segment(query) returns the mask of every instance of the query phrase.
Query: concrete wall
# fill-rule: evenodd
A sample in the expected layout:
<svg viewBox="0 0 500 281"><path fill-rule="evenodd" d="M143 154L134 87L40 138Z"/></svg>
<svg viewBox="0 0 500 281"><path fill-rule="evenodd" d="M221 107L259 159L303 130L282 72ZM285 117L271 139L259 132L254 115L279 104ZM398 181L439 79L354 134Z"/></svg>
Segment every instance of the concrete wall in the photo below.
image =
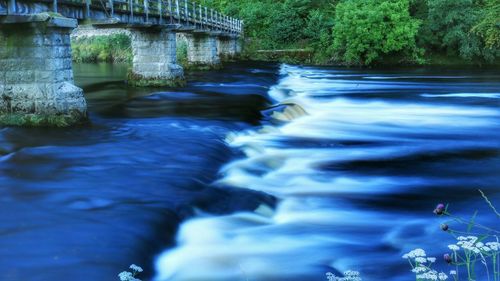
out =
<svg viewBox="0 0 500 281"><path fill-rule="evenodd" d="M0 123L8 125L36 125L41 122L43 126L48 122L55 122L57 126L65 123L75 123L86 117L86 102L82 90L74 85L70 40L70 32L76 25L76 20L66 19L58 19L59 26L52 21L20 24L5 24L0 27Z"/></svg>

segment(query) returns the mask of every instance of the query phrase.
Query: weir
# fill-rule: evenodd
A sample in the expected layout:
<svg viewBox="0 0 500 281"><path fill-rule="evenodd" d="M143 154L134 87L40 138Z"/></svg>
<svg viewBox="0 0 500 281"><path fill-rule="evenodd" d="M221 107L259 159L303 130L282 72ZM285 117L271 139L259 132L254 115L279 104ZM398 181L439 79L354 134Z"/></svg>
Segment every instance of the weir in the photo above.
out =
<svg viewBox="0 0 500 281"><path fill-rule="evenodd" d="M70 33L80 22L95 29L97 35L107 29L122 30L131 37L133 56L132 69L128 76L129 84L136 86L181 86L184 82L184 71L177 62L176 53L176 33L185 33L188 40L188 63L207 69L221 67L220 57L233 57L239 51L226 47L227 38L240 38L243 33L243 22L229 17L209 8L184 0L145 0L140 4L133 1L99 1L95 0L59 1L0 0L0 125L61 126L69 126L85 120L87 115L83 91L74 85L71 58Z"/></svg>

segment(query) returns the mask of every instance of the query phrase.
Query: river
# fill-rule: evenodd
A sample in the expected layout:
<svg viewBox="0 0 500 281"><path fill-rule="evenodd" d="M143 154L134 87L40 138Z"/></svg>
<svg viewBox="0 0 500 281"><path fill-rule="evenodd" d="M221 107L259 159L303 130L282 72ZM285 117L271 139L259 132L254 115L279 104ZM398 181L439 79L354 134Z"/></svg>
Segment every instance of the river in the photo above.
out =
<svg viewBox="0 0 500 281"><path fill-rule="evenodd" d="M365 69L306 67L259 63L228 64L222 71L190 73L186 88L168 90L134 89L123 83L127 66L75 64L75 83L84 89L89 106L91 124L71 129L38 129L0 128L0 281L89 280L118 280L117 274L134 262L144 267L143 279L186 281L283 280L326 280L325 272L360 271L364 280L410 280L414 278L402 254L420 246L439 259L453 239L439 229L440 219L431 212L438 202L449 203L453 211L466 217L478 209L480 222L495 226L495 218L476 189L481 188L494 203L500 201L500 72L492 70L429 68ZM449 270L442 262L438 261L438 269Z"/></svg>

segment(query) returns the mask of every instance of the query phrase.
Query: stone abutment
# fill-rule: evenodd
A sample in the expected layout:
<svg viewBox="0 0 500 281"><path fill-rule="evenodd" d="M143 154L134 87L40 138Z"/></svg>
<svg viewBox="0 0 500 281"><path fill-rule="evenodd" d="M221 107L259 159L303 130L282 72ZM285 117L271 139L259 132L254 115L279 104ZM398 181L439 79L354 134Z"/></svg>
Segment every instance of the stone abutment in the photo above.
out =
<svg viewBox="0 0 500 281"><path fill-rule="evenodd" d="M11 22L7 19L2 22L0 28L0 124L7 125L32 126L69 126L87 120L87 106L82 89L75 86L74 82L70 41L70 33L78 25L76 20L44 14L39 14L28 19L18 18Z"/></svg>

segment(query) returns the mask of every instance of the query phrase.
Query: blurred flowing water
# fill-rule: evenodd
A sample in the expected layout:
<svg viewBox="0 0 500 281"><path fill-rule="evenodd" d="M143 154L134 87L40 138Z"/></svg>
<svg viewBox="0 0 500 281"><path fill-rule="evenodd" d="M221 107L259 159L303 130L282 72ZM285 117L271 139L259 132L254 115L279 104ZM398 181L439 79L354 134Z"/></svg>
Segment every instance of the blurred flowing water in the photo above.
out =
<svg viewBox="0 0 500 281"><path fill-rule="evenodd" d="M482 223L495 226L496 221L476 190L481 187L494 203L500 200L500 74L493 70L447 69L431 68L378 70L308 67L251 63L228 64L223 71L190 73L188 87L177 89L135 89L124 84L127 66L75 64L76 83L86 91L92 124L72 129L36 129L0 128L0 281L61 280L117 280L117 274L133 263L146 267L142 279L185 281L286 280L326 280L325 273L350 269L360 271L365 280L410 280L414 278L401 254L416 247L422 247L439 259L453 240L439 229L440 219L433 216L432 211L437 202L446 202L461 215L469 215L477 209ZM450 270L440 262L439 269Z"/></svg>
<svg viewBox="0 0 500 281"><path fill-rule="evenodd" d="M243 151L245 156L224 166L218 185L259 191L276 196L279 200L274 212L264 204L254 212L241 212L224 216L201 215L182 224L177 238L178 246L165 252L157 261L158 280L326 280L325 272L360 271L365 280L413 280L408 263L400 257L407 251L420 246L438 258L437 269L450 271L440 259L453 239L439 229L439 220L431 212L438 202L451 203L451 209L462 215L471 215L477 208L481 222L498 227L498 220L482 200L477 189L482 188L495 203L500 200L500 76L499 72L436 69L356 70L286 66L280 68L280 81L268 91L270 96L279 106L267 114L262 127L232 134L226 139L230 145Z"/></svg>

